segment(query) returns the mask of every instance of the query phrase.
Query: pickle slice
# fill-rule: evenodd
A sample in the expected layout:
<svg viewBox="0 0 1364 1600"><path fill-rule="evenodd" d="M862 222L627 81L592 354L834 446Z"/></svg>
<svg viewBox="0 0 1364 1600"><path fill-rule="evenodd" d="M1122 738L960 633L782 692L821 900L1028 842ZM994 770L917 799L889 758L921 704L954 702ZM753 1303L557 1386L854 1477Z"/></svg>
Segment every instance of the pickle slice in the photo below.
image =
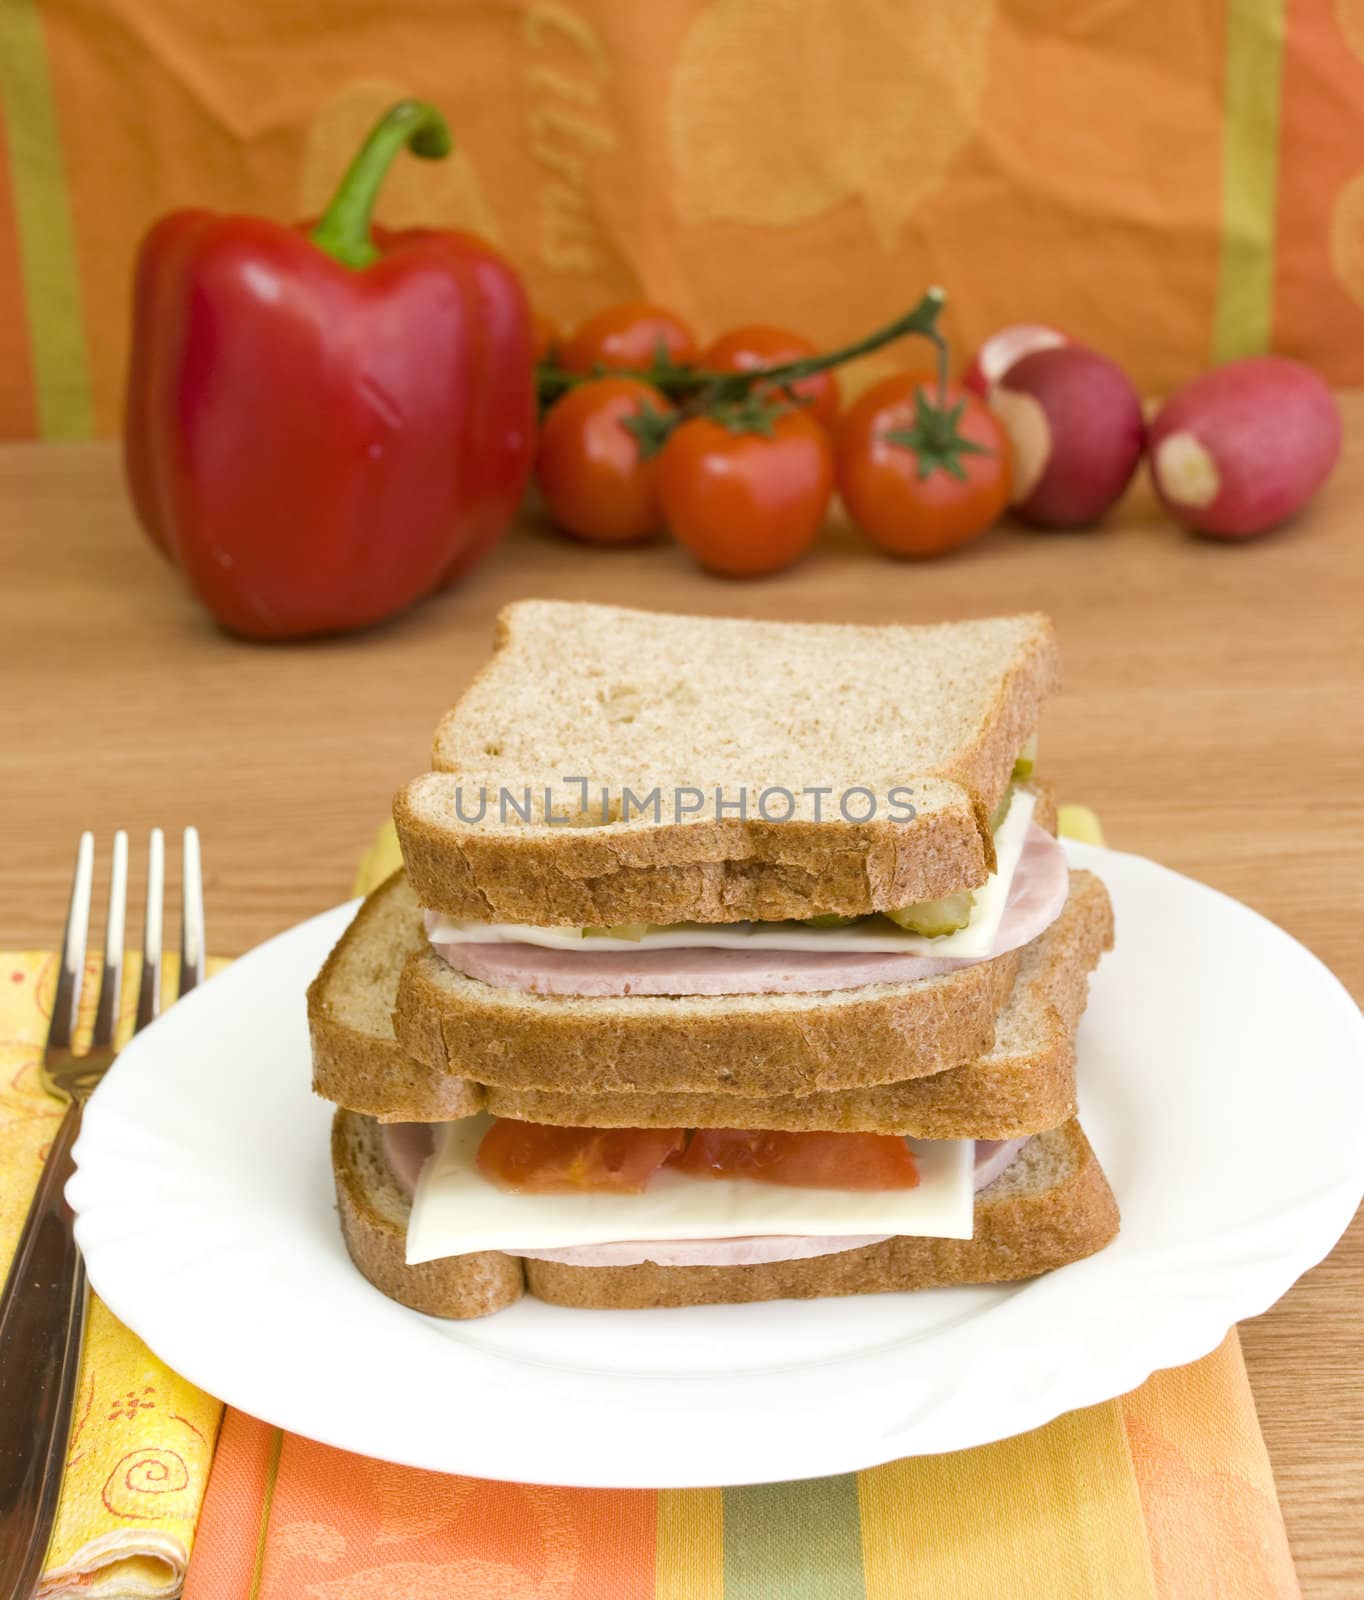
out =
<svg viewBox="0 0 1364 1600"><path fill-rule="evenodd" d="M990 830L993 834L997 834L1008 814L1013 799L1014 791L1012 783L1007 787L999 804L990 819Z"/></svg>
<svg viewBox="0 0 1364 1600"><path fill-rule="evenodd" d="M662 931L662 925L656 925L645 922L634 922L600 927L586 927L583 931L585 938L609 938L639 942L646 935L653 932Z"/></svg>
<svg viewBox="0 0 1364 1600"><path fill-rule="evenodd" d="M835 914L821 914L804 920L806 926L816 929L842 928L850 925L859 919L855 916Z"/></svg>
<svg viewBox="0 0 1364 1600"><path fill-rule="evenodd" d="M1036 733L1027 740L1016 760L1011 776L1012 781L1021 782L1030 778L1034 775L1038 751L1038 739Z"/></svg>
<svg viewBox="0 0 1364 1600"><path fill-rule="evenodd" d="M969 925L975 896L969 891L963 891L937 900L923 902L897 910L886 911L882 914L903 929L928 937L946 936Z"/></svg>

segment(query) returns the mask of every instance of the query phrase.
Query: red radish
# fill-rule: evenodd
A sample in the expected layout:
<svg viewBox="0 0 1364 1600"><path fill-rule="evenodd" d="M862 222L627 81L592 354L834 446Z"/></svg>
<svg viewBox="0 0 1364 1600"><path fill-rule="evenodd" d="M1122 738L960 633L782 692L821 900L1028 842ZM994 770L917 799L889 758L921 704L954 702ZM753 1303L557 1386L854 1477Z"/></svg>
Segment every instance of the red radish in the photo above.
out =
<svg viewBox="0 0 1364 1600"><path fill-rule="evenodd" d="M1257 356L1234 361L1192 380L1168 399L1155 417L1150 430L1150 470L1156 492L1174 517L1186 527L1223 539L1249 538L1277 526L1301 509L1328 477L1339 458L1342 439L1340 412L1330 388L1316 372L1296 361L1278 356Z"/></svg>
<svg viewBox="0 0 1364 1600"><path fill-rule="evenodd" d="M990 391L1017 361L1037 350L1062 347L1072 343L1068 336L1046 325L1029 323L1009 325L998 331L982 344L962 378L963 387L988 400Z"/></svg>
<svg viewBox="0 0 1364 1600"><path fill-rule="evenodd" d="M1127 487L1143 451L1144 425L1139 397L1125 373L1109 359L1080 345L1038 350L1016 362L990 393L990 403L1011 437L1013 460L1013 508L1024 520L1043 527L1072 528L1096 522L1116 501Z"/></svg>

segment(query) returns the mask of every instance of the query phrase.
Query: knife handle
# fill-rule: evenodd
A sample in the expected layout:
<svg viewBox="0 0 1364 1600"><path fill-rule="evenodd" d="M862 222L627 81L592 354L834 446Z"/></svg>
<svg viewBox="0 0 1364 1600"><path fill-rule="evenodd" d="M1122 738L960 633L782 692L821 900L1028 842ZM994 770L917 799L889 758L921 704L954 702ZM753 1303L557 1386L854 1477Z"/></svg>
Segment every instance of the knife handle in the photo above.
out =
<svg viewBox="0 0 1364 1600"><path fill-rule="evenodd" d="M71 1101L54 1138L0 1298L0 1600L30 1600L40 1578L54 1524L68 1444L87 1307L86 1271L73 1235L74 1218L63 1192L73 1170L72 1149L81 1125L81 1104Z"/></svg>

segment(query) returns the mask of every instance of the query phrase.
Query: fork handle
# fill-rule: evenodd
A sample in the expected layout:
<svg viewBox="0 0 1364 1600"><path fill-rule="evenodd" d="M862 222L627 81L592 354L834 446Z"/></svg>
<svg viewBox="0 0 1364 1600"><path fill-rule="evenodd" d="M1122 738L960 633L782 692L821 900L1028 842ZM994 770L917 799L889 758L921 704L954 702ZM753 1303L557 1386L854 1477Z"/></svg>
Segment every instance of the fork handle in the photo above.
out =
<svg viewBox="0 0 1364 1600"><path fill-rule="evenodd" d="M74 1239L72 1214L63 1193L73 1168L72 1151L81 1123L81 1105L70 1102L51 1147L0 1300L0 1600L29 1600L41 1574L53 1528L70 1429L86 1314L87 1290L84 1265Z"/></svg>

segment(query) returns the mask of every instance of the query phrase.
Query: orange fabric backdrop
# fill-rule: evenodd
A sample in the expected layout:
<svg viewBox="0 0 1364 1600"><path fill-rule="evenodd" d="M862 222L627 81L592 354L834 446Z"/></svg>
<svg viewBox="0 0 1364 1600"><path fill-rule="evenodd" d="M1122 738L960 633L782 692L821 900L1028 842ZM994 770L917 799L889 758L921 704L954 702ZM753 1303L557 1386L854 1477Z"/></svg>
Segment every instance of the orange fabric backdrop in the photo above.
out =
<svg viewBox="0 0 1364 1600"><path fill-rule="evenodd" d="M115 0L6 0L0 22L0 434L116 432L126 355L129 273L139 234L158 213L187 203L288 217L318 209L358 137L381 107L404 93L433 98L455 124L460 154L440 167L403 160L379 208L384 219L464 225L495 240L524 271L536 304L568 323L605 300L645 293L674 305L707 334L736 319L785 322L832 342L891 316L933 280L950 291L948 329L963 350L1005 320L1052 320L1110 352L1148 389L1164 388L1217 359L1272 344L1316 362L1339 382L1364 378L1364 0L951 0L424 0L239 0L231 7Z"/></svg>

